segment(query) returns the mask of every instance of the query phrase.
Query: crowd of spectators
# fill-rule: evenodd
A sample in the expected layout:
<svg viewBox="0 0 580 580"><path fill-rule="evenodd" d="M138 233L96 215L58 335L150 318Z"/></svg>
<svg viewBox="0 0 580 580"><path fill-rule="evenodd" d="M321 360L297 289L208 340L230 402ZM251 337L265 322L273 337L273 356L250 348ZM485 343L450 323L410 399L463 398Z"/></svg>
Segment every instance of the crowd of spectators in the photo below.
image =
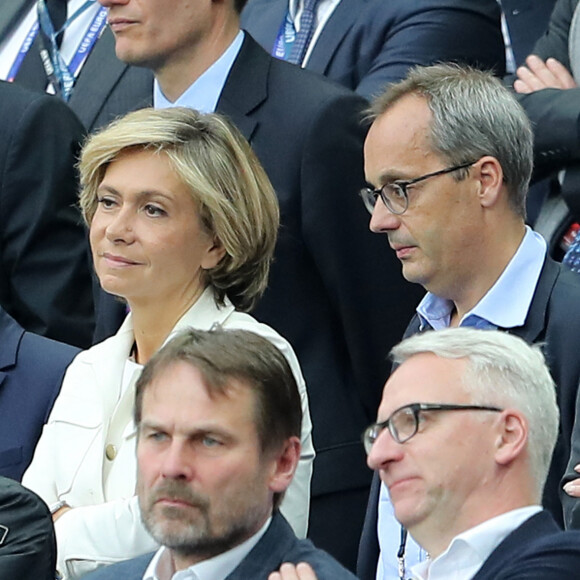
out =
<svg viewBox="0 0 580 580"><path fill-rule="evenodd" d="M314 569L267 569L285 580L355 574L366 580L401 578L399 551L406 549L407 564L426 559L422 533L407 535L385 479L383 463L368 458L360 434L378 418L385 424L383 387L392 370L388 354L406 335L457 326L504 330L542 346L556 390L560 425L541 502L560 527L580 528L576 466L580 463L580 420L575 424L580 366L574 335L579 331L580 271L580 97L580 6L578 0L308 0L11 0L0 5L0 454L0 475L22 482L47 504L55 524L58 574L69 580L172 544L141 521L140 472L141 425L134 413L135 390L143 369L182 330L241 329L261 335L285 356L301 401L301 429L290 475L279 510L294 544L285 553L298 563L303 549ZM135 578L170 579L160 552ZM338 569L304 547L305 536L341 563ZM208 560L236 545L217 550L207 547ZM216 378L199 366L205 384ZM218 383L238 377L231 368ZM0 572L2 576L2 524L0 520ZM234 579L249 573L229 569Z"/></svg>

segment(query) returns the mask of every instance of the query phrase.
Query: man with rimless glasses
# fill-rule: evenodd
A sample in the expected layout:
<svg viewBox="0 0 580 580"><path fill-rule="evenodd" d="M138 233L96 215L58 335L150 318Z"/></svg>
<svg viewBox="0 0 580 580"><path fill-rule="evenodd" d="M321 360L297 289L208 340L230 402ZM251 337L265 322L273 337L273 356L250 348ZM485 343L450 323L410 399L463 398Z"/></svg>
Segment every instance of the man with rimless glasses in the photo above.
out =
<svg viewBox="0 0 580 580"><path fill-rule="evenodd" d="M527 117L510 92L488 73L450 65L415 68L402 82L392 85L374 101L370 112L372 123L365 144L365 174L369 185L360 195L371 215L370 230L384 235L401 263L404 277L428 290L408 328L406 335L458 326L506 330L530 343L542 342L557 391L557 402L560 409L560 430L542 501L560 525L563 521L559 484L570 454L570 443L580 371L580 358L577 354L580 334L580 282L546 255L546 242L525 225L525 199L532 169L532 134ZM426 558L426 553L404 534L396 521L388 489L375 477L360 545L357 575L364 580L400 579L397 554L404 551L408 566ZM467 417L493 418L494 410L438 411L415 406L402 411L388 425L392 436L403 438L411 433L415 423L438 414L455 421ZM455 404L443 399L432 403ZM408 403L429 403L419 400Z"/></svg>

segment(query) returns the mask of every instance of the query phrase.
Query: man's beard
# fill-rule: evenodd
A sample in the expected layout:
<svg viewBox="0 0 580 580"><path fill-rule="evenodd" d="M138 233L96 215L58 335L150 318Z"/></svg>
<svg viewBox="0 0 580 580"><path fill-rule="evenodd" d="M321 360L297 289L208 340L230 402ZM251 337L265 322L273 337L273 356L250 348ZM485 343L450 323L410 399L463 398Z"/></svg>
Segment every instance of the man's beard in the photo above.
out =
<svg viewBox="0 0 580 580"><path fill-rule="evenodd" d="M207 559L227 551L249 538L256 530L256 515L253 510L249 510L244 517L230 520L218 530L214 530L215 522L211 521L210 502L205 496L193 491L185 485L175 480L167 480L150 492L146 499L140 493L141 518L146 529L157 542L184 557L195 557L200 560ZM158 506L156 502L162 498L183 501L193 507Z"/></svg>

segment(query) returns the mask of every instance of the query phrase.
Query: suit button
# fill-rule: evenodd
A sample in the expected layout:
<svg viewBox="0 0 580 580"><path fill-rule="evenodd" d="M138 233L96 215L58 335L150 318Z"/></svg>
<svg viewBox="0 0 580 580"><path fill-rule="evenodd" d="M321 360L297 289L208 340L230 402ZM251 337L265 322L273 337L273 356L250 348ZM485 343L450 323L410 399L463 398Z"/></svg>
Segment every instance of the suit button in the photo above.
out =
<svg viewBox="0 0 580 580"><path fill-rule="evenodd" d="M112 444L108 444L106 447L105 452L106 458L111 461L115 459L117 452L116 447Z"/></svg>

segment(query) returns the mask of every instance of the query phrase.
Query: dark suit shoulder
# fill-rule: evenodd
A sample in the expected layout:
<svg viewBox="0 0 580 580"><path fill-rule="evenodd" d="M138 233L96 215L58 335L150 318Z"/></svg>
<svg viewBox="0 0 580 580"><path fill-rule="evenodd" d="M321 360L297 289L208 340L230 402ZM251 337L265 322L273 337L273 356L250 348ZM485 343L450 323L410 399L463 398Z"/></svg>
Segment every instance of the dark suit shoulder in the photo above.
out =
<svg viewBox="0 0 580 580"><path fill-rule="evenodd" d="M246 580L250 578L265 578L272 572L278 570L283 563L288 562L292 563L307 562L313 567L319 580L355 580L355 576L324 551L316 548L310 540L299 540L295 535L289 524L280 513L276 513L273 517L269 527L258 543L226 580Z"/></svg>
<svg viewBox="0 0 580 580"><path fill-rule="evenodd" d="M98 570L83 577L86 580L142 580L144 574L155 553L149 553L139 557L99 568Z"/></svg>
<svg viewBox="0 0 580 580"><path fill-rule="evenodd" d="M560 580L566 578L575 578L580 568L580 531L562 531L548 512L542 511L527 520L504 539L488 558L473 580Z"/></svg>
<svg viewBox="0 0 580 580"><path fill-rule="evenodd" d="M0 475L19 480L32 459L33 453L44 424L47 420L60 389L65 371L79 349L23 330L1 307L0 309Z"/></svg>

